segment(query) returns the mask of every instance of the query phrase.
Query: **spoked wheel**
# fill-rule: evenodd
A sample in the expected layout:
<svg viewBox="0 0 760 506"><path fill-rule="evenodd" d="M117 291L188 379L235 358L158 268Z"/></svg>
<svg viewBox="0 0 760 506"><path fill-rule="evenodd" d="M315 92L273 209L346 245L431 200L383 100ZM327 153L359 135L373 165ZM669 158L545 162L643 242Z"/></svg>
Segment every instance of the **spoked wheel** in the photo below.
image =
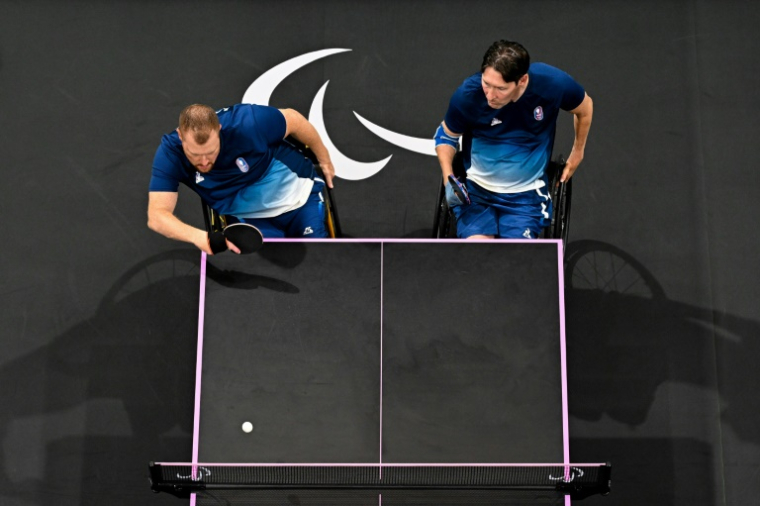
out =
<svg viewBox="0 0 760 506"><path fill-rule="evenodd" d="M586 240L572 243L568 249L566 256L566 281L569 287L576 290L593 290L609 293L615 293L638 296L646 298L665 298L664 290L654 277L642 264L627 253L616 247L600 241Z"/></svg>

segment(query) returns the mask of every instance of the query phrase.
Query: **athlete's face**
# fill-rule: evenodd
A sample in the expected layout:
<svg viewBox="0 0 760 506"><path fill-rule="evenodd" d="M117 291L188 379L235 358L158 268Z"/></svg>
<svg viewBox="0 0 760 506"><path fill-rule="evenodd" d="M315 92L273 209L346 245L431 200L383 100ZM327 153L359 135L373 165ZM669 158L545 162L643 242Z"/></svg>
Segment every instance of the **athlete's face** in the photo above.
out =
<svg viewBox="0 0 760 506"><path fill-rule="evenodd" d="M192 133L187 131L184 135L178 130L179 135L185 155L192 165L201 173L207 173L212 169L220 151L220 139L218 131L212 131L207 141L202 144L196 142Z"/></svg>
<svg viewBox="0 0 760 506"><path fill-rule="evenodd" d="M501 74L490 66L483 71L482 78L482 88L487 99L489 106L495 109L499 109L510 103L519 99L527 85L528 78L527 74L522 77L516 82L505 82Z"/></svg>

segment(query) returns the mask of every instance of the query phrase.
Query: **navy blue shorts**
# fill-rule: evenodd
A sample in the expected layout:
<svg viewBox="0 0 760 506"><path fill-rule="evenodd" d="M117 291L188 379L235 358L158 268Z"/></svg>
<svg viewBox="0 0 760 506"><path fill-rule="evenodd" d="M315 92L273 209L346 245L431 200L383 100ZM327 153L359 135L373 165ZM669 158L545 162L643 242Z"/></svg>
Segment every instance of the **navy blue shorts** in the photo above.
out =
<svg viewBox="0 0 760 506"><path fill-rule="evenodd" d="M272 218L246 218L241 220L257 227L262 233L265 238L325 238L329 236L325 225L325 204L321 192L325 185L320 179L315 179L311 193L306 203L301 207Z"/></svg>
<svg viewBox="0 0 760 506"><path fill-rule="evenodd" d="M465 180L472 204L454 206L452 210L457 220L457 234L461 239L476 235L487 235L499 238L523 238L534 239L538 237L543 229L551 224L552 202L547 187L513 194L494 193L483 188L469 180Z"/></svg>

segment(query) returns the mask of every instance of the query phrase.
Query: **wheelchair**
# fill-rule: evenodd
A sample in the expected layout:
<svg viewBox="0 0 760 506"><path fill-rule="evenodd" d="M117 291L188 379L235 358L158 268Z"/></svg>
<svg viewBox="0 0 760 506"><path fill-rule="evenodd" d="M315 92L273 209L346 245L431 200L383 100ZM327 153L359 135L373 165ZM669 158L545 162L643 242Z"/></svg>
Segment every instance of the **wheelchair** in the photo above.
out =
<svg viewBox="0 0 760 506"><path fill-rule="evenodd" d="M561 154L557 159L549 162L546 171L551 196L553 203L553 212L550 225L544 229L540 237L546 239L561 239L564 247L567 242L571 207L572 185L572 178L564 183L558 183L565 165L564 159ZM456 238L456 219L446 201L444 184L440 183L439 188L432 232L432 238ZM453 163L454 174L460 181L464 181L466 175L461 152L457 151Z"/></svg>
<svg viewBox="0 0 760 506"><path fill-rule="evenodd" d="M325 223L329 238L337 238L342 237L342 232L333 194L331 189L325 184L322 192L322 196L325 206ZM220 232L230 223L237 221L219 213L213 209L204 201L201 201L205 226L207 232ZM313 152L306 146L291 137L289 137L284 140L289 144L297 151L310 160L314 166L317 176L324 180L324 176Z"/></svg>

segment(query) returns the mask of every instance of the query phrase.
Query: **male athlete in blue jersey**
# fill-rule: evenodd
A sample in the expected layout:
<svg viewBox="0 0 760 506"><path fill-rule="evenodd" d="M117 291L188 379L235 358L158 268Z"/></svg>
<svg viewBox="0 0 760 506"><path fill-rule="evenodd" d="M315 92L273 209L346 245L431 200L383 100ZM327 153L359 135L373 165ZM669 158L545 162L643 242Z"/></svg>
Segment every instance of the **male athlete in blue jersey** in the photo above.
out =
<svg viewBox="0 0 760 506"><path fill-rule="evenodd" d="M560 180L564 182L571 177L582 160L593 113L593 102L581 86L563 71L542 63L530 64L529 52L519 43L502 40L494 43L485 54L480 72L466 79L452 97L444 120L435 134L436 150L442 170L447 200L457 219L457 235L462 238L536 238L551 221L551 203L544 172L552 153L556 122L560 108L574 115L575 140ZM453 173L452 163L461 137L466 179L465 184L470 200L469 204L462 202L455 194L447 178Z"/></svg>
<svg viewBox="0 0 760 506"><path fill-rule="evenodd" d="M219 213L256 226L265 237L326 237L321 191L325 183L332 189L334 171L329 155L316 130L303 116L294 110L247 104L241 104L215 111L208 106L197 104L186 107L180 114L179 128L163 136L154 158L149 191L148 226L166 237L191 243L210 255L224 250L224 244L211 244L207 232L183 223L174 214L178 198L178 183L183 183L201 196L208 205ZM284 140L289 135L308 146L318 159L325 181L316 177L313 164ZM226 247L238 254L240 250L227 240Z"/></svg>

